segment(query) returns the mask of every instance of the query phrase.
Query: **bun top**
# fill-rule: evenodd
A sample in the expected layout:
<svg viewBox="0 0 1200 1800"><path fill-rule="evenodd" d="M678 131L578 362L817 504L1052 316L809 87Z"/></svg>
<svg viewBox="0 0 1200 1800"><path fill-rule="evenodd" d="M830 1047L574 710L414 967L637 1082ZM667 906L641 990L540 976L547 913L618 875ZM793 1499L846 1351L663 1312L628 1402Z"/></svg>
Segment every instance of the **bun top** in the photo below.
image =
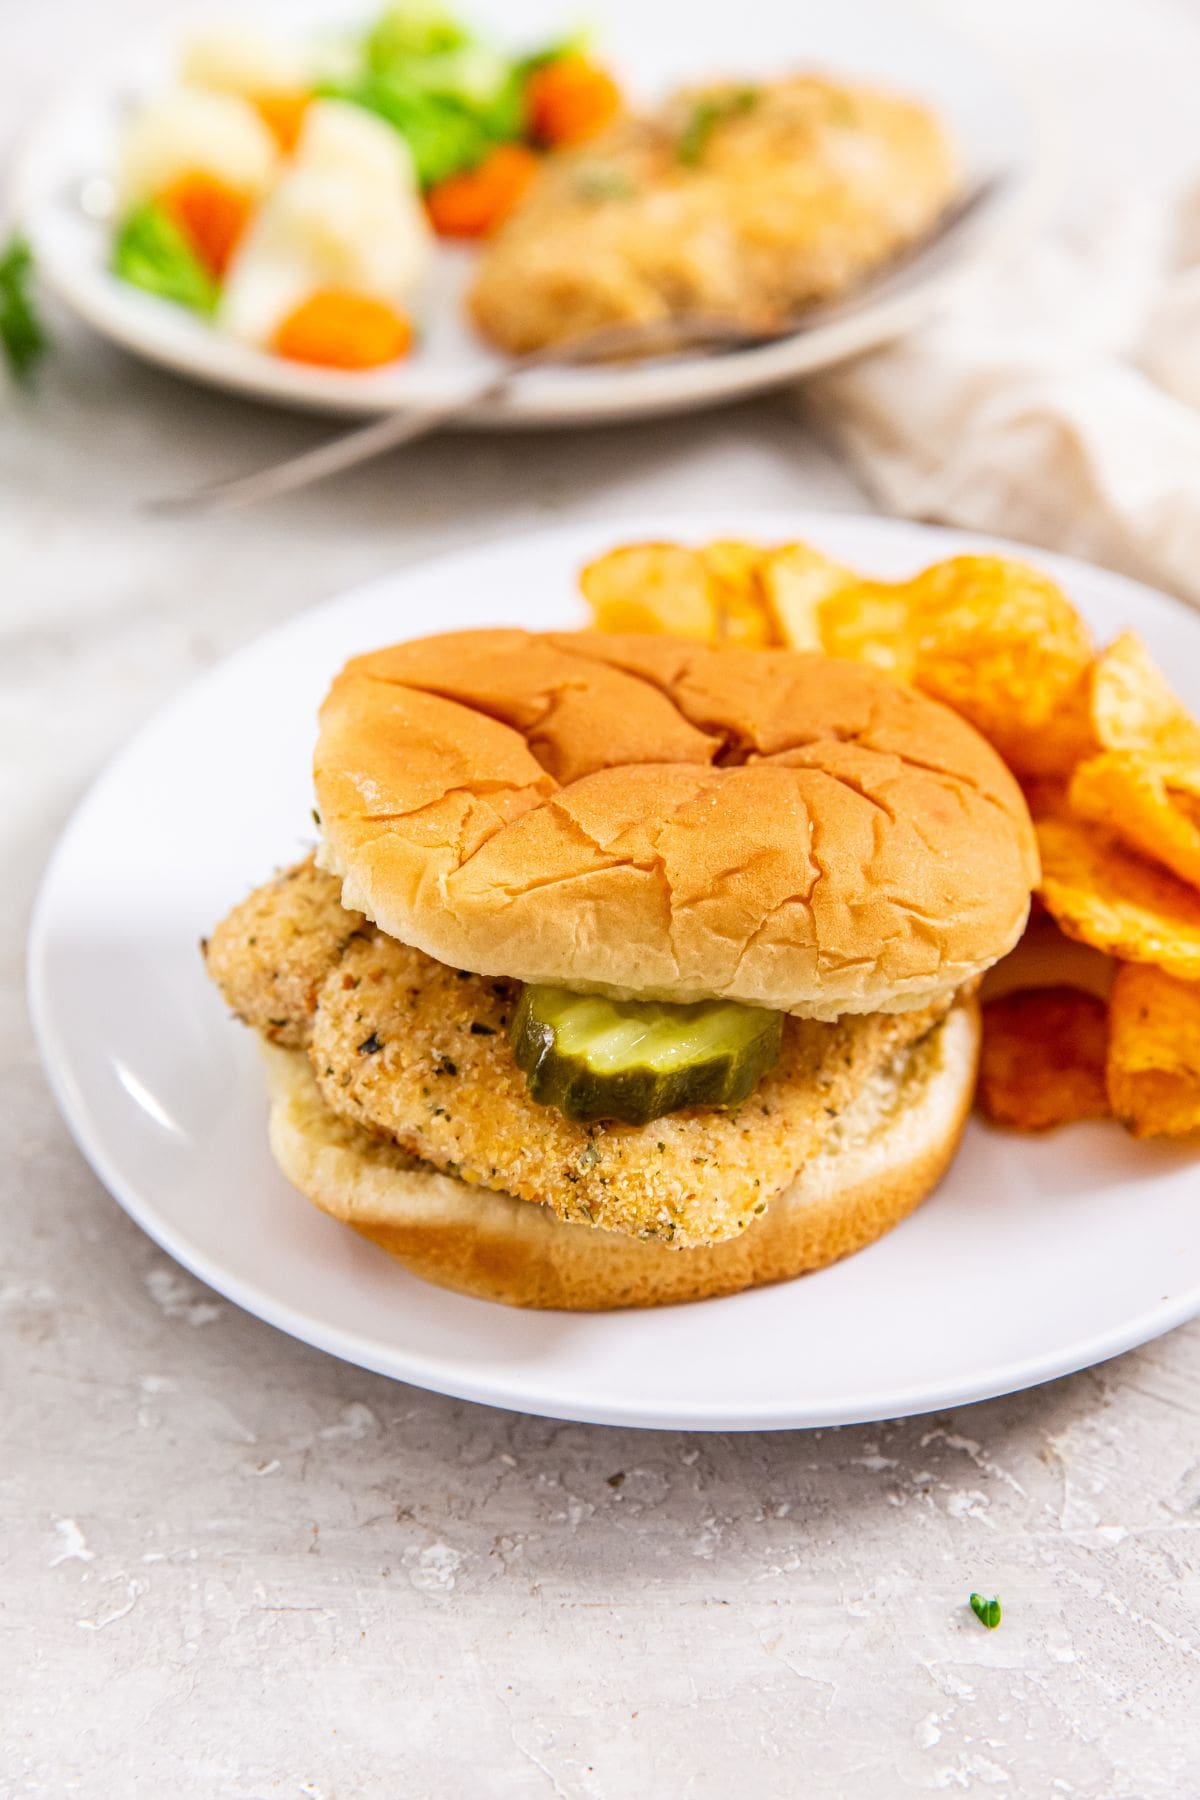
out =
<svg viewBox="0 0 1200 1800"><path fill-rule="evenodd" d="M1033 831L1019 788L989 745L955 714L865 665L788 651L717 649L663 637L483 630L419 639L353 659L337 678L322 709L314 777L325 842L320 859L344 880L343 900L395 937L456 968L604 992L685 1001L714 995L816 1017L917 1006L981 973L1020 936L1038 869Z"/></svg>

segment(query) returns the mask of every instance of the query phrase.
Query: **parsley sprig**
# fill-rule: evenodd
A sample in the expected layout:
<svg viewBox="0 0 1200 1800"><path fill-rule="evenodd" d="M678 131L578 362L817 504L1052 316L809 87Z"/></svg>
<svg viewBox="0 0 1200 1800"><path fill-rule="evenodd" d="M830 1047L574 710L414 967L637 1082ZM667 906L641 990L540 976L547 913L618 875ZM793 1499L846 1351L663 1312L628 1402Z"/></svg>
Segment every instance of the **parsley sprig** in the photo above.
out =
<svg viewBox="0 0 1200 1800"><path fill-rule="evenodd" d="M15 379L23 383L31 380L38 363L48 348L48 337L37 312L32 296L33 259L28 241L17 233L11 237L0 252L0 349Z"/></svg>
<svg viewBox="0 0 1200 1800"><path fill-rule="evenodd" d="M993 1630L999 1626L1002 1616L1000 1600L995 1596L989 1599L974 1591L970 1596L970 1605L976 1616L987 1629Z"/></svg>

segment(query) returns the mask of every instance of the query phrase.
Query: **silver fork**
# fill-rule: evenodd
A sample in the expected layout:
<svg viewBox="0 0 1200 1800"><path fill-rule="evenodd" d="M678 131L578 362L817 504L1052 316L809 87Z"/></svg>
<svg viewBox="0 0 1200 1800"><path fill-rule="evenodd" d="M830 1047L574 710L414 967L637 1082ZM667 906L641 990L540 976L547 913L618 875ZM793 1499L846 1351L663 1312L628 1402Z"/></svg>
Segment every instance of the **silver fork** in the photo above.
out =
<svg viewBox="0 0 1200 1800"><path fill-rule="evenodd" d="M609 326L567 342L547 346L515 358L450 398L429 406L387 414L267 468L205 484L182 494L155 498L143 503L144 510L159 517L199 516L240 509L293 492L435 432L486 403L501 399L525 373L548 367L581 367L605 361L648 361L702 350L710 354L761 347L849 316L868 304L878 289L901 268L960 230L995 194L1002 180L995 176L971 188L945 209L932 229L881 268L846 299L811 308L797 318L764 330L718 316L682 315L653 322Z"/></svg>

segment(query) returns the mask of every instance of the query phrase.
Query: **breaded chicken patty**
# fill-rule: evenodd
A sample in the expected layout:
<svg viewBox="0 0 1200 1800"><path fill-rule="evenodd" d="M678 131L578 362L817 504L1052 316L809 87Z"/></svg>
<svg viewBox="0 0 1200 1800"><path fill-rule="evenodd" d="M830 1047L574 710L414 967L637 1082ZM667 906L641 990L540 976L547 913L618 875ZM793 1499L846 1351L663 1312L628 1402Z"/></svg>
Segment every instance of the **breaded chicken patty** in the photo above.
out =
<svg viewBox="0 0 1200 1800"><path fill-rule="evenodd" d="M308 861L253 894L218 927L208 947L209 969L239 1016L277 1042L306 1045L324 1100L336 1114L386 1136L410 1155L468 1182L549 1206L561 1218L687 1247L736 1237L791 1182L837 1116L873 1076L902 1061L946 1009L855 1017L832 1023L786 1018L780 1062L742 1106L734 1110L692 1109L660 1118L645 1128L607 1123L584 1126L531 1099L506 1036L519 986L447 967L376 930L340 907L338 883Z"/></svg>
<svg viewBox="0 0 1200 1800"><path fill-rule="evenodd" d="M551 159L531 192L486 250L469 299L483 333L507 351L520 354L612 324L650 322L681 314L715 314L757 328L774 328L814 303L834 297L929 229L956 190L952 152L936 118L922 105L876 90L806 74L762 86L724 85L679 93L655 116L624 118L577 151Z"/></svg>
<svg viewBox="0 0 1200 1800"><path fill-rule="evenodd" d="M312 856L255 890L226 916L202 946L208 970L236 1016L262 1033L271 1042L294 1049L308 1044L319 988L356 933L367 925L363 916L341 907L341 883L317 868Z"/></svg>

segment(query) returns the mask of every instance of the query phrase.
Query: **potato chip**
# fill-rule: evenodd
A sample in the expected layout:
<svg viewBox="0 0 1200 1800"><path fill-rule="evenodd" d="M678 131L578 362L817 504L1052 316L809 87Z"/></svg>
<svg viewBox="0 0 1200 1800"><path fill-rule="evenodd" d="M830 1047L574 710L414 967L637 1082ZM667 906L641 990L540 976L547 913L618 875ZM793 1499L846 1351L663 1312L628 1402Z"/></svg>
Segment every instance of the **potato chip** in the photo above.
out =
<svg viewBox="0 0 1200 1800"><path fill-rule="evenodd" d="M1151 752L1109 751L1085 761L1076 769L1069 791L1069 806L1078 816L1105 824L1129 845L1161 863L1192 885L1200 888L1200 760L1168 761Z"/></svg>
<svg viewBox="0 0 1200 1800"><path fill-rule="evenodd" d="M1042 811L1034 794L1036 827L1042 866L1041 895L1047 909L1066 933L1123 961L1155 964L1184 980L1200 980L1200 894L1169 872L1126 848L1110 831L1060 811Z"/></svg>
<svg viewBox="0 0 1200 1800"><path fill-rule="evenodd" d="M1110 1041L1107 1070L1108 1091L1113 1110L1136 1136L1160 1135L1179 1136L1200 1132L1200 983L1179 981L1151 966L1125 965L1117 973L1110 1001Z"/></svg>
<svg viewBox="0 0 1200 1800"><path fill-rule="evenodd" d="M711 574L700 551L671 543L641 543L616 548L587 565L580 574L581 589L592 610L595 627L603 632L668 634L712 643L717 637L717 599Z"/></svg>
<svg viewBox="0 0 1200 1800"><path fill-rule="evenodd" d="M990 740L1016 774L1033 776L1065 774L1089 746L1082 698L1094 650L1088 630L1064 594L1047 576L1016 560L992 556L963 556L932 566L908 584L909 630L915 648L913 679L922 690L957 710Z"/></svg>
<svg viewBox="0 0 1200 1800"><path fill-rule="evenodd" d="M765 600L778 642L793 649L816 652L825 649L820 620L823 603L842 590L862 587L858 575L804 543L794 543L765 551L760 567L760 579Z"/></svg>
<svg viewBox="0 0 1200 1800"><path fill-rule="evenodd" d="M1200 760L1200 729L1135 634L1127 632L1115 640L1097 659L1090 677L1089 715L1096 748L1113 751L1155 750L1172 759Z"/></svg>
<svg viewBox="0 0 1200 1800"><path fill-rule="evenodd" d="M823 649L830 655L866 662L908 683L917 675L917 647L912 626L910 597L903 586L871 582L861 582L832 594L821 606L819 618Z"/></svg>
<svg viewBox="0 0 1200 1800"><path fill-rule="evenodd" d="M1093 659L1092 641L1081 619L1055 584L1022 563L998 557L959 557L933 566L905 584L856 580L849 572L809 551L778 574L778 595L767 581L769 598L788 643L868 662L918 686L969 718L1019 774L1065 776L1092 745L1087 714L1087 675Z"/></svg>
<svg viewBox="0 0 1200 1800"><path fill-rule="evenodd" d="M714 540L700 547L699 553L716 584L747 593L751 592L757 587L760 564L767 553L763 547L739 540Z"/></svg>
<svg viewBox="0 0 1200 1800"><path fill-rule="evenodd" d="M760 649L782 642L775 629L760 577L765 552L758 546L732 540L713 542L703 547L700 553L712 583L716 613L717 641Z"/></svg>
<svg viewBox="0 0 1200 1800"><path fill-rule="evenodd" d="M992 1123L1027 1132L1038 1132L1072 1122L1111 1116L1105 1080L1108 1029L1106 1005L1101 998L1084 990L1062 985L1019 990L983 1005L983 1034L977 1101L985 1117Z"/></svg>

